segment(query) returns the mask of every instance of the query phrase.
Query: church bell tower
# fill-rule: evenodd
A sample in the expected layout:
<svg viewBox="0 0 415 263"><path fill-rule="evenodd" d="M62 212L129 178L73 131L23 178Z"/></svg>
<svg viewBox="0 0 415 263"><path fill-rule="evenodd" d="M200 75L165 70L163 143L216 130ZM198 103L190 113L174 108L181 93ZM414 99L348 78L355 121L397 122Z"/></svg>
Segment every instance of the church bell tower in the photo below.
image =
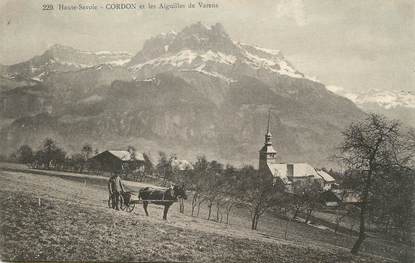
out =
<svg viewBox="0 0 415 263"><path fill-rule="evenodd" d="M268 113L268 120L267 131L265 135L265 140L264 145L259 152L259 168L260 170L266 167L268 163L275 163L276 159L276 155L277 153L273 147L272 144L272 135L270 131L270 110Z"/></svg>

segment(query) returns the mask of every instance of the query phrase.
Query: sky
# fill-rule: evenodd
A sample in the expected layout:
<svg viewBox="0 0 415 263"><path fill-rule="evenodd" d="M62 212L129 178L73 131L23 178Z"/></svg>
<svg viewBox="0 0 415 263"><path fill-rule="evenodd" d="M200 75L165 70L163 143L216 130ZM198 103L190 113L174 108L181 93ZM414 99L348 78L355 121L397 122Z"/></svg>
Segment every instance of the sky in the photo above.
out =
<svg viewBox="0 0 415 263"><path fill-rule="evenodd" d="M234 40L272 49L279 49L298 70L328 85L355 92L373 89L415 91L415 1L411 0L265 0L258 1L248 0L210 0L201 2L218 4L218 8L209 9L137 10L109 10L101 9L97 11L57 11L57 4L89 4L96 3L103 7L107 3L133 3L140 4L181 3L188 4L189 0L160 1L154 0L82 0L50 1L26 0L0 0L0 64L12 64L26 60L42 53L49 47L57 43L71 46L83 50L92 50L127 51L134 54L140 50L145 40L162 32L179 31L186 26L199 21L208 25L220 22ZM54 3L55 11L41 11L41 3Z"/></svg>

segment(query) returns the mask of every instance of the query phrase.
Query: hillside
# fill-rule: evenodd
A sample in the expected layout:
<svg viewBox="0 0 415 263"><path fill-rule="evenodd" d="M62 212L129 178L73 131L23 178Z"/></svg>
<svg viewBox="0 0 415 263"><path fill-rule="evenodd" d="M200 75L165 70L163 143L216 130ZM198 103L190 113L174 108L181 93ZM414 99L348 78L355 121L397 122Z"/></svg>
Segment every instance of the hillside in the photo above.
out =
<svg viewBox="0 0 415 263"><path fill-rule="evenodd" d="M365 254L353 257L347 250L352 244L352 239L347 235L336 235L328 231L297 223L290 223L288 239L283 239L284 223L275 218L264 219L257 233L249 230L249 219L242 214L232 215L230 225L205 220L203 212L201 217L192 217L188 214L189 203L186 204L185 214L178 213L177 203L170 209L168 221L161 220L162 209L151 204L149 208L150 217L145 217L141 206L132 213L117 212L106 207L107 191L105 185L97 185L88 180L77 181L36 174L0 171L0 181L3 186L0 192L1 200L1 223L0 251L1 259L7 261L24 261L28 260L49 261L61 260L90 261L178 261L201 262L383 262L392 262L382 257ZM367 253L377 253L395 256L399 249L375 239L369 238L362 249Z"/></svg>
<svg viewBox="0 0 415 263"><path fill-rule="evenodd" d="M261 147L268 109L272 108L272 129L281 161L306 161L318 166L326 165L341 137L340 131L352 121L360 118L365 114L349 100L327 90L324 84L315 81L297 70L284 56L281 51L263 48L234 41L220 23L209 27L197 22L177 33L173 32L156 36L146 41L140 51L130 58L122 53L112 54L81 51L68 47L57 45L40 56L16 65L8 66L2 70L4 78L10 81L2 83L1 110L0 118L13 118L14 122L2 128L0 134L2 151L8 153L24 143L37 147L46 136L54 138L70 152L78 150L84 142L88 142L98 149L123 148L130 144L143 151L156 155L159 150L176 153L188 159L194 159L197 154L204 154L216 159L237 164L247 163L257 164L257 151ZM10 95L18 84L10 76L16 76L38 82L32 84L24 82L25 92L22 96ZM47 95L31 92L36 89L48 90ZM34 107L18 108L23 100ZM114 63L122 58L125 63Z"/></svg>

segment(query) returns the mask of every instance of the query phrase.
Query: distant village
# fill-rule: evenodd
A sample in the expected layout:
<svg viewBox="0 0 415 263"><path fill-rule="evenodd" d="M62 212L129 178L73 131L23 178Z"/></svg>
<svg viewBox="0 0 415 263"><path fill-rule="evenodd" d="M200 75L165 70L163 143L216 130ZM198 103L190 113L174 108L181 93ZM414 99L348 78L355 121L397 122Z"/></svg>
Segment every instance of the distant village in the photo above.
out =
<svg viewBox="0 0 415 263"><path fill-rule="evenodd" d="M272 136L269 125L265 135L265 141L264 145L259 152L259 161L258 172L273 177L273 184L283 184L287 193L293 194L298 189L308 187L314 185L318 186L313 190L320 191L324 191L325 206L337 206L341 203L353 204L357 204L359 200L358 194L350 190L339 189L339 186L334 178L326 171L322 169L318 169L307 163L277 163L277 153L273 147L272 142ZM126 174L128 170L128 167L134 164L136 172L145 173L145 162L146 164L145 154L133 151L129 150L106 150L92 157L88 160L91 164L91 167L100 167L99 171L110 173L117 172ZM194 169L192 163L187 160L180 159L173 157L170 162L171 168L177 172L182 172Z"/></svg>
<svg viewBox="0 0 415 263"><path fill-rule="evenodd" d="M53 140L48 138L44 143L46 153L39 151L33 154L27 145L20 148L11 158L27 163L30 167L38 169L51 169L71 171L85 173L92 173L109 177L112 174L120 174L124 179L141 181L150 178L162 178L168 180L178 180L170 174L176 174L180 176L194 170L194 164L187 160L180 159L175 155L168 156L160 151L159 163L155 165L148 155L137 151L134 147L130 146L125 150L105 150L94 154L91 145L85 145L82 149L80 154L75 154L69 157L65 156L65 152L57 146ZM327 170L315 168L307 162L297 163L278 163L277 158L278 154L272 144L272 136L268 119L268 126L266 131L264 144L259 153L259 163L257 173L272 178L272 185L283 185L285 194L295 194L304 190L313 191L320 193L325 206L334 207L346 204L359 204L359 193L349 189L340 189L336 180ZM25 157L21 155L31 155Z"/></svg>

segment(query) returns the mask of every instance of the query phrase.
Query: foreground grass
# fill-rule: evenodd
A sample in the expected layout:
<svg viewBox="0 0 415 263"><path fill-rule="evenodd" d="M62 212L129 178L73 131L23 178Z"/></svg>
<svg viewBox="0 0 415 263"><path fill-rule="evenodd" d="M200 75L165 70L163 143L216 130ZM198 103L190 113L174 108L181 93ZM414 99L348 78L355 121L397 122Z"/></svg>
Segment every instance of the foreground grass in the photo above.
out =
<svg viewBox="0 0 415 263"><path fill-rule="evenodd" d="M106 192L104 188L45 176L25 174L0 172L0 183L3 187L0 193L1 225L0 250L1 260L12 261L76 260L87 261L166 261L209 262L389 262L381 257L363 256L353 256L345 249L333 246L321 246L312 242L301 244L273 238L262 237L255 232L240 229L180 214L173 210L167 222L160 219L161 208L151 207L151 217L145 217L140 210L135 213L118 212L105 207Z"/></svg>

